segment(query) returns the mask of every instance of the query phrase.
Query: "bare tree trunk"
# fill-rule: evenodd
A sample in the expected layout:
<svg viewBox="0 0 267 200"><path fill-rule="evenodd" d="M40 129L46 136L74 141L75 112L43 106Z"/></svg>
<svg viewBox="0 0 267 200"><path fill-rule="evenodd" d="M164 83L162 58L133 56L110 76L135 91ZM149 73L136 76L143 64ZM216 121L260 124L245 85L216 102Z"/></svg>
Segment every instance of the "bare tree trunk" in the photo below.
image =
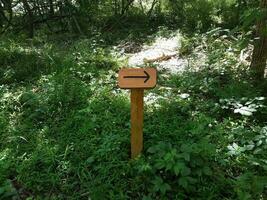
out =
<svg viewBox="0 0 267 200"><path fill-rule="evenodd" d="M28 0L22 0L23 5L26 12L28 16L28 25L29 37L32 38L34 37L34 18L32 10L30 6L27 1Z"/></svg>
<svg viewBox="0 0 267 200"><path fill-rule="evenodd" d="M0 27L1 31L0 29L0 34L4 33L9 27L11 24L12 26L13 14L12 5L12 1L2 1L0 0Z"/></svg>
<svg viewBox="0 0 267 200"><path fill-rule="evenodd" d="M266 33L267 27L267 0L261 0L260 9L261 7L262 15L261 19L257 22L257 31L256 29L257 38L255 41L254 48L251 65L250 67L256 80L262 80L264 77L265 70L266 66L267 56L267 31Z"/></svg>
<svg viewBox="0 0 267 200"><path fill-rule="evenodd" d="M50 10L49 8L50 16L54 16L54 9L53 0L49 0L49 6Z"/></svg>
<svg viewBox="0 0 267 200"><path fill-rule="evenodd" d="M123 15L125 4L125 0L121 0L121 9L120 14Z"/></svg>
<svg viewBox="0 0 267 200"><path fill-rule="evenodd" d="M3 8L0 1L0 27L1 29L4 25L4 21L3 18L5 18L4 7Z"/></svg>
<svg viewBox="0 0 267 200"><path fill-rule="evenodd" d="M72 17L72 18L78 31L80 35L84 35L84 34L75 16Z"/></svg>
<svg viewBox="0 0 267 200"><path fill-rule="evenodd" d="M158 2L157 0L153 0L151 7L148 12L148 14L147 14L150 19L152 13L155 6Z"/></svg>
<svg viewBox="0 0 267 200"><path fill-rule="evenodd" d="M133 4L134 0L127 0L127 2L124 1L126 0L122 0L121 14L119 15L123 16L128 10L132 4Z"/></svg>
<svg viewBox="0 0 267 200"><path fill-rule="evenodd" d="M114 13L116 17L118 13L118 0L114 0Z"/></svg>

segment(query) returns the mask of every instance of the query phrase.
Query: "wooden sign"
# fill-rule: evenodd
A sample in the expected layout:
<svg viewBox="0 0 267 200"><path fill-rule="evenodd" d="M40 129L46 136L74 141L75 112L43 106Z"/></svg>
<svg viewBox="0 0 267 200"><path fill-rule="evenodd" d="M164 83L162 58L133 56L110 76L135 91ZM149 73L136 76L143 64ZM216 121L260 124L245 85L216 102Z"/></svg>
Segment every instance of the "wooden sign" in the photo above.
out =
<svg viewBox="0 0 267 200"><path fill-rule="evenodd" d="M134 158L138 156L141 152L143 148L143 108L144 100L143 102L144 94L144 89L154 88L156 86L157 78L157 73L156 69L152 68L138 68L134 69L130 68L128 69L121 69L119 72L118 84L120 88L127 89L131 89L131 157Z"/></svg>
<svg viewBox="0 0 267 200"><path fill-rule="evenodd" d="M145 89L154 88L156 85L156 79L157 73L156 69L152 68L130 68L128 69L121 69L119 72L119 77L118 81L119 87L124 89L141 88Z"/></svg>

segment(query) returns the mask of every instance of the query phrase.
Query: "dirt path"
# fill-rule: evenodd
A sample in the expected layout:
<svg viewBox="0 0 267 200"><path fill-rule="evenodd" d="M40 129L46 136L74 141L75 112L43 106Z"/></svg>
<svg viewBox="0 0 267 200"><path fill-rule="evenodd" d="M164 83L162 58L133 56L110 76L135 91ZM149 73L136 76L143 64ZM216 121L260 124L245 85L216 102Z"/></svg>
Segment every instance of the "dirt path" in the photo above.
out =
<svg viewBox="0 0 267 200"><path fill-rule="evenodd" d="M117 53L119 60L123 62L127 59L126 66L131 67L137 67L152 66L150 65L156 66L158 70L170 75L174 75L189 70L198 71L201 67L206 61L207 57L205 52L202 48L196 47L189 55L181 57L179 52L182 47L182 43L183 37L179 31L175 31L168 36L170 37L157 36L151 44L145 44L141 45L131 41L123 42L119 45L114 47L115 52Z"/></svg>
<svg viewBox="0 0 267 200"><path fill-rule="evenodd" d="M129 57L128 62L128 66L135 67L142 66L146 64L155 64L158 66L158 70L165 70L171 73L176 73L184 71L188 65L188 61L185 59L179 57L179 50L181 46L181 40L182 36L179 33L169 38L159 37L158 36L155 40L151 45L145 45L142 47L140 52L132 54L128 54Z"/></svg>

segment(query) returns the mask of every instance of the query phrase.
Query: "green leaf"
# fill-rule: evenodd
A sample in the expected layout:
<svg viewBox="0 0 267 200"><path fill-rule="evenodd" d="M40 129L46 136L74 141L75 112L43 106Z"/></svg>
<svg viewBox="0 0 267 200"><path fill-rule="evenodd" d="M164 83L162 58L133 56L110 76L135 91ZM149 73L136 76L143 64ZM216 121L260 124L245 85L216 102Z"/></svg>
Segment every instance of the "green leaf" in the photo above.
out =
<svg viewBox="0 0 267 200"><path fill-rule="evenodd" d="M192 149L191 145L183 144L181 147L181 151L184 152L191 152L192 150Z"/></svg>
<svg viewBox="0 0 267 200"><path fill-rule="evenodd" d="M151 200L153 199L149 196L143 196L142 200Z"/></svg>
<svg viewBox="0 0 267 200"><path fill-rule="evenodd" d="M247 200L251 199L251 195L247 192L246 192L239 190L237 191L238 197L240 200L242 199L243 200Z"/></svg>
<svg viewBox="0 0 267 200"><path fill-rule="evenodd" d="M177 165L176 164L173 168L175 175L178 176L180 172L180 167Z"/></svg>
<svg viewBox="0 0 267 200"><path fill-rule="evenodd" d="M191 172L190 168L186 167L183 167L181 170L181 175L184 176L188 176Z"/></svg>
<svg viewBox="0 0 267 200"><path fill-rule="evenodd" d="M181 161L180 161L176 162L176 163L173 167L173 168L175 175L179 175L179 173L180 173L182 169L186 167L184 163Z"/></svg>
<svg viewBox="0 0 267 200"><path fill-rule="evenodd" d="M191 184L194 184L198 182L198 180L194 178L190 177L187 177L187 181Z"/></svg>
<svg viewBox="0 0 267 200"><path fill-rule="evenodd" d="M96 159L92 156L90 157L86 160L87 165L88 164L90 164L94 162L95 160Z"/></svg>
<svg viewBox="0 0 267 200"><path fill-rule="evenodd" d="M178 182L179 182L179 185L186 189L188 186L188 182L186 177L181 177Z"/></svg>
<svg viewBox="0 0 267 200"><path fill-rule="evenodd" d="M163 169L165 166L165 162L164 164L163 160L158 160L160 161L156 162L155 167L157 169Z"/></svg>
<svg viewBox="0 0 267 200"><path fill-rule="evenodd" d="M172 190L171 189L170 185L166 183L165 183L161 185L160 190L161 193L164 194L168 191Z"/></svg>
<svg viewBox="0 0 267 200"><path fill-rule="evenodd" d="M203 173L208 176L212 175L212 171L211 171L210 167L206 166L203 168Z"/></svg>
<svg viewBox="0 0 267 200"><path fill-rule="evenodd" d="M238 113L245 116L250 116L254 113L252 112L256 112L256 109L252 108L250 108L245 106L234 110L234 113Z"/></svg>
<svg viewBox="0 0 267 200"><path fill-rule="evenodd" d="M256 146L253 144L249 144L251 145L247 145L245 146L246 150L254 150L252 149Z"/></svg>
<svg viewBox="0 0 267 200"><path fill-rule="evenodd" d="M154 186L153 189L155 192L159 191L163 194L164 194L168 191L172 189L171 188L169 184L165 183L164 182L162 178L157 176L153 182Z"/></svg>
<svg viewBox="0 0 267 200"><path fill-rule="evenodd" d="M170 160L168 163L167 161L165 168L166 166L166 170L170 170L173 166L173 164Z"/></svg>
<svg viewBox="0 0 267 200"><path fill-rule="evenodd" d="M185 153L182 154L183 158L187 161L190 161L190 154L185 152Z"/></svg>
<svg viewBox="0 0 267 200"><path fill-rule="evenodd" d="M259 146L264 142L261 140L259 140L256 145Z"/></svg>
<svg viewBox="0 0 267 200"><path fill-rule="evenodd" d="M151 154L156 153L157 150L155 146L148 148L147 152L151 153L153 153Z"/></svg>

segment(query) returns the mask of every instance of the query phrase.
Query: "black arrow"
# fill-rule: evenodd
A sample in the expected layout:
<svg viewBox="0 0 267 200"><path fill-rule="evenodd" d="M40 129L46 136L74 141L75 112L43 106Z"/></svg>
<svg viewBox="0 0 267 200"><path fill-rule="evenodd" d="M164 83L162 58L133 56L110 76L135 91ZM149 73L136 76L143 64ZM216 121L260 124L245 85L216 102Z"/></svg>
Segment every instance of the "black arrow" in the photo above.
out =
<svg viewBox="0 0 267 200"><path fill-rule="evenodd" d="M150 75L144 70L145 76L124 76L124 78L145 78L144 83L145 83L150 79Z"/></svg>

